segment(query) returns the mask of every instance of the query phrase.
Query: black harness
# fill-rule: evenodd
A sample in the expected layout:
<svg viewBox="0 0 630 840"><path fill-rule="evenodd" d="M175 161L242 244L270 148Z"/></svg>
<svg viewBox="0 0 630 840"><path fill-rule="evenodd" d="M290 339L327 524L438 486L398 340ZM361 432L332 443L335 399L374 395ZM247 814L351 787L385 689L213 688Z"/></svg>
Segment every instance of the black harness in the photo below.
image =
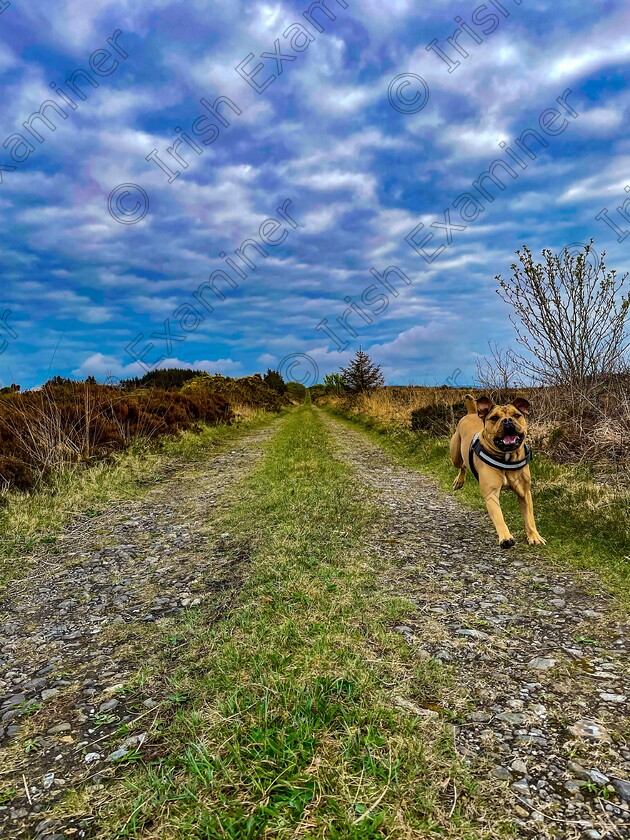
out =
<svg viewBox="0 0 630 840"><path fill-rule="evenodd" d="M525 443L525 458L517 462L506 462L500 461L483 449L479 437L479 432L472 438L469 454L469 466L472 473L476 480L479 481L479 475L474 463L473 455L476 454L479 459L490 466L497 469L511 471L519 470L528 465L534 456L529 446Z"/></svg>

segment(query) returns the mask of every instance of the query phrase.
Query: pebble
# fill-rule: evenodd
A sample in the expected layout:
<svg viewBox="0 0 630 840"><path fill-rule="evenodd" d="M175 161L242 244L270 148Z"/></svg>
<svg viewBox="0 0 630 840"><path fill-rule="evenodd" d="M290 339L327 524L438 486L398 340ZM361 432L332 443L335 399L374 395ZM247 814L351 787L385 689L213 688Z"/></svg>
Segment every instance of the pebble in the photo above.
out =
<svg viewBox="0 0 630 840"><path fill-rule="evenodd" d="M15 694L5 699L2 703L2 709L12 709L25 703L26 701L26 696L23 694Z"/></svg>
<svg viewBox="0 0 630 840"><path fill-rule="evenodd" d="M474 629L461 628L456 631L458 635L465 636L477 639L484 640L489 639L489 634L485 633L485 632Z"/></svg>
<svg viewBox="0 0 630 840"><path fill-rule="evenodd" d="M107 758L107 762L114 762L124 757L128 754L130 750L125 748L119 748L110 754Z"/></svg>
<svg viewBox="0 0 630 840"><path fill-rule="evenodd" d="M602 700L606 702L610 702L618 704L624 704L627 700L627 695L619 694L605 693L601 693L600 696Z"/></svg>
<svg viewBox="0 0 630 840"><path fill-rule="evenodd" d="M610 741L610 737L604 728L599 723L587 719L577 720L577 722L568 728L570 732L577 737L583 738L596 741Z"/></svg>
<svg viewBox="0 0 630 840"><path fill-rule="evenodd" d="M521 724L526 721L526 717L523 713L509 712L497 714L497 719L510 723L515 724Z"/></svg>
<svg viewBox="0 0 630 840"><path fill-rule="evenodd" d="M527 776L527 767L524 761L517 758L510 765L512 770L519 775L523 776Z"/></svg>
<svg viewBox="0 0 630 840"><path fill-rule="evenodd" d="M568 771L572 773L575 777L583 779L588 779L588 774L586 770L583 766L576 762L569 760L567 766Z"/></svg>
<svg viewBox="0 0 630 840"><path fill-rule="evenodd" d="M570 779L564 783L564 787L570 794L578 793L580 789L584 786L585 782L579 781L574 779Z"/></svg>
<svg viewBox="0 0 630 840"><path fill-rule="evenodd" d="M61 734L65 732L71 731L71 723L64 722L52 727L47 730L48 734L54 735L57 734Z"/></svg>
<svg viewBox="0 0 630 840"><path fill-rule="evenodd" d="M53 698L59 695L59 689L55 688L46 689L41 692L41 698L45 701Z"/></svg>
<svg viewBox="0 0 630 840"><path fill-rule="evenodd" d="M597 770L589 770L588 773L588 779L595 784L601 787L606 786L610 780L605 774L603 774Z"/></svg>
<svg viewBox="0 0 630 840"><path fill-rule="evenodd" d="M612 779L612 784L622 800L630 803L630 781L614 778Z"/></svg>
<svg viewBox="0 0 630 840"><path fill-rule="evenodd" d="M552 658L536 657L528 663L529 667L538 670L547 670L556 666L556 660Z"/></svg>
<svg viewBox="0 0 630 840"><path fill-rule="evenodd" d="M528 782L524 779L520 779L514 782L513 782L511 786L512 790L521 795L529 796L530 792L530 788Z"/></svg>
<svg viewBox="0 0 630 840"><path fill-rule="evenodd" d="M486 712L480 711L475 711L469 714L469 719L475 722L482 722L480 723L486 722L490 720L492 716Z"/></svg>

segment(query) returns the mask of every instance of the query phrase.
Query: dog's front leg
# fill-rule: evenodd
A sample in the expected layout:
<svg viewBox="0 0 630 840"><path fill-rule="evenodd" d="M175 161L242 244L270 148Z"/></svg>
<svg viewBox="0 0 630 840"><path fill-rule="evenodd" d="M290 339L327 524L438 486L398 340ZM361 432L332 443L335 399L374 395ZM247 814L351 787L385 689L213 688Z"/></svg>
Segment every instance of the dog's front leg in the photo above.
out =
<svg viewBox="0 0 630 840"><path fill-rule="evenodd" d="M546 540L539 534L535 523L532 494L529 486L525 485L520 493L518 493L518 506L524 522L527 539L530 545L539 544L546 544Z"/></svg>
<svg viewBox="0 0 630 840"><path fill-rule="evenodd" d="M486 503L488 513L492 520L498 535L500 546L503 548L510 548L516 543L505 522L500 503L501 483L497 486L496 481L480 480L480 488Z"/></svg>

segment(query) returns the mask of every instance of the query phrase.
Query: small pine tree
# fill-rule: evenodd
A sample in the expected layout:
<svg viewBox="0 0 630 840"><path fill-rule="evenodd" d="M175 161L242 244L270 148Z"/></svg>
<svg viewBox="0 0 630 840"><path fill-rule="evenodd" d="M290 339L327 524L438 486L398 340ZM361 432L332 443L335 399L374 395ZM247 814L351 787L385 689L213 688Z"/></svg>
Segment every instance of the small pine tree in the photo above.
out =
<svg viewBox="0 0 630 840"><path fill-rule="evenodd" d="M349 364L348 368L341 368L342 381L346 389L354 393L372 390L377 387L381 387L385 384L380 366L374 364L368 355L359 349Z"/></svg>
<svg viewBox="0 0 630 840"><path fill-rule="evenodd" d="M286 385L283 378L279 372L275 370L268 369L263 378L268 387L280 394L284 394L286 390Z"/></svg>

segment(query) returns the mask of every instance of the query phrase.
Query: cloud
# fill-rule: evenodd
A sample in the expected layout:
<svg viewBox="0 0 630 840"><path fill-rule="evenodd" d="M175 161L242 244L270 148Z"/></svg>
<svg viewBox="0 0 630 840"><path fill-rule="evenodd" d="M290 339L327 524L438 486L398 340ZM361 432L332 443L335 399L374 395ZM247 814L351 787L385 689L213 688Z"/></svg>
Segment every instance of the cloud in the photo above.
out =
<svg viewBox="0 0 630 840"><path fill-rule="evenodd" d="M472 13L453 0L420 5L409 0L357 0L346 8L330 0L335 16L294 61L278 65L267 56L290 23L303 19L300 0L238 0L209 9L205 0L62 0L61 4L33 0L1 17L6 46L0 46L0 77L4 94L4 138L17 129L63 81L119 28L129 56L58 125L0 185L0 221L4 236L1 312L10 308L21 325L19 341L2 357L26 386L44 380L61 332L65 337L54 359L56 373L133 375L140 372L124 349L141 332L148 338L218 269L226 270L223 251L244 274L199 328L178 345L176 364L243 373L274 365L291 352L313 352L323 372L337 369L343 354L325 346L315 327L324 316L334 322L372 281L371 268L400 267L413 281L372 324L361 323L356 341L380 357L391 380L443 379L484 351L488 331L505 344L514 340L507 312L494 293L496 273L508 272L516 249L527 243L534 251L596 236L596 246L622 274L629 259L614 231L595 218L604 205L615 215L630 179L630 144L623 131L630 107L626 84L630 66L625 3L609 0L605 17L600 9L570 0L558 11L542 3L504 4L510 13L479 45L468 34L460 37L469 54L452 74L427 44L434 38L447 49L459 14L473 26ZM487 204L481 216L447 242L444 230L432 226L491 161L504 155L499 141L512 142L567 90L579 116ZM420 74L431 88L429 102L418 114L402 114L389 107L388 82L405 71ZM120 184L140 185L151 198L148 216L137 225L121 225L108 212L108 195ZM229 97L241 109L207 146L193 127L204 109L199 100ZM289 235L252 269L235 252L246 239L259 238L262 221L276 217ZM278 76L268 89L258 94L234 69L250 53ZM448 247L433 263L421 258L404 239L418 225ZM153 151L179 176L171 183L163 170L146 158ZM288 198L298 227L291 227L278 210ZM10 162L9 150L0 147L0 165Z"/></svg>
<svg viewBox="0 0 630 840"><path fill-rule="evenodd" d="M109 356L99 353L95 353L84 360L80 366L72 371L73 375L83 379L91 375L104 382L109 377L120 379L145 376L146 368L137 363L126 364L113 356ZM191 369L213 373L220 373L227 376L237 376L242 374L242 365L237 361L228 358L212 360L202 359L190 362L176 358L169 358L160 364L160 369Z"/></svg>

